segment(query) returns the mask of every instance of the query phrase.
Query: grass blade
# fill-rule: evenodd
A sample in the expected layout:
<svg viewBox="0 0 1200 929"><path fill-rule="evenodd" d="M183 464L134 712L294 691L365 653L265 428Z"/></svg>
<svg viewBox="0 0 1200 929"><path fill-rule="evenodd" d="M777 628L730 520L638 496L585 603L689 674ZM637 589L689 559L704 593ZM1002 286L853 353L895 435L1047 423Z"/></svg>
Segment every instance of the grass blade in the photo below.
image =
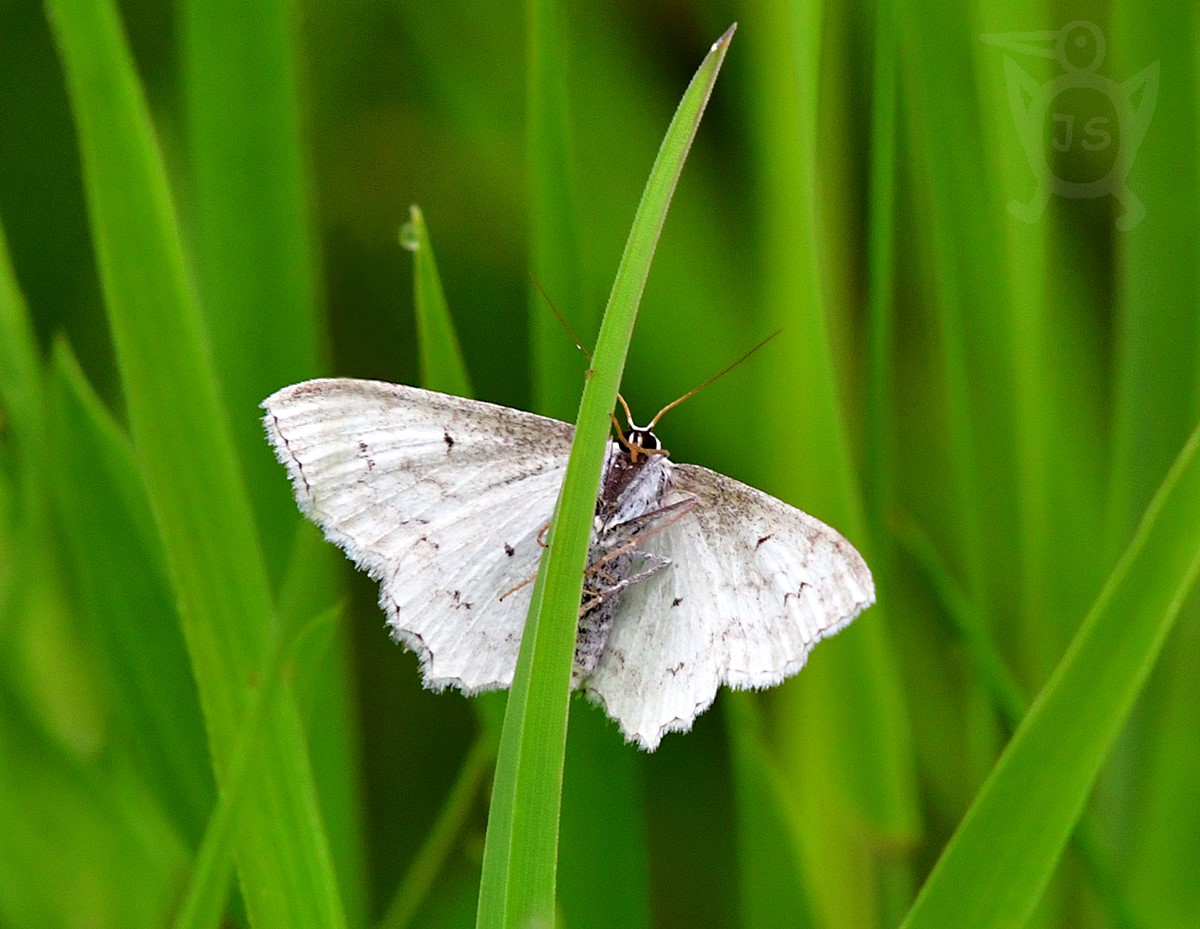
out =
<svg viewBox="0 0 1200 929"><path fill-rule="evenodd" d="M118 717L129 732L133 753L149 787L190 845L198 843L215 796L199 702L150 505L131 445L93 390L65 342L55 345L49 400L55 497L67 558L81 588L80 607L92 620Z"/></svg>
<svg viewBox="0 0 1200 929"><path fill-rule="evenodd" d="M421 210L414 204L411 208L411 219L401 232L401 243L414 253L414 302L416 313L421 382L425 388L457 396L471 398L474 394L445 296L428 232Z"/></svg>
<svg viewBox="0 0 1200 929"><path fill-rule="evenodd" d="M1009 733L1015 732L1028 709L1027 702L1019 684L993 643L980 631L984 628L978 618L971 618L966 614L978 611L948 572L927 536L910 519L900 518L894 526L899 545L925 572L947 615L956 627L964 648L974 667L976 676L987 691L993 707ZM1117 880L1116 868L1109 860L1110 856L1098 838L1097 820L1085 810L1077 822L1072 838L1080 862L1088 874L1098 898L1104 900L1115 926L1128 927L1135 925L1122 883Z"/></svg>
<svg viewBox="0 0 1200 929"><path fill-rule="evenodd" d="M1129 173L1129 189L1146 203L1146 219L1127 232L1115 235L1117 306L1111 483L1105 498L1109 504L1109 553L1119 550L1177 446L1200 414L1200 260L1200 235L1195 218L1200 210L1200 170L1190 153L1200 138L1200 67L1195 52L1200 23L1196 9L1167 6L1150 18L1139 5L1123 0L1113 7L1114 78L1127 79L1151 66L1162 74L1151 122ZM1153 723L1144 739L1128 745L1142 773L1125 825L1132 834L1128 882L1138 911L1146 926L1200 926L1200 889L1194 866L1200 817L1195 799L1200 793L1200 680L1195 672L1195 657L1200 646L1200 619L1194 599L1147 687L1140 715Z"/></svg>
<svg viewBox="0 0 1200 929"><path fill-rule="evenodd" d="M3 501L4 516L10 522L13 536L11 543L3 545L4 563L0 568L0 629L7 629L10 608L18 597L17 582L23 576L28 576L32 565L43 559L47 527L44 470L47 443L40 352L27 307L10 259L4 227L0 224L0 437L5 438L3 476L12 478L12 483L2 489L12 497ZM28 537L31 532L41 537L35 542Z"/></svg>
<svg viewBox="0 0 1200 929"><path fill-rule="evenodd" d="M568 63L570 5L557 0L531 0L527 5L528 54L526 139L530 181L530 260L536 284L528 294L534 410L563 420L577 413L580 376L587 362L547 303L549 299L587 348L599 324L600 302L585 294L583 246L576 193L574 151L568 97L571 75ZM632 929L651 925L648 850L637 758L615 736L603 713L581 700L573 703L562 795L560 846L577 851L559 856L559 906L564 923L576 929ZM608 888L620 885L624 892L614 896ZM596 804L596 796L607 798L602 808Z"/></svg>
<svg viewBox="0 0 1200 929"><path fill-rule="evenodd" d="M567 39L562 26L569 6L556 0L529 0L528 11L527 127L526 132L530 179L530 229L532 274L581 338L588 339L599 321L584 300L581 270L581 239L575 193L567 95L569 73L566 60ZM530 329L532 334L534 395L538 412L566 420L576 411L576 387L582 359L546 303L539 287L529 293Z"/></svg>
<svg viewBox="0 0 1200 929"><path fill-rule="evenodd" d="M479 929L553 924L560 795L565 747L570 669L585 565L604 446L638 306L670 200L733 33L732 27L713 47L687 89L667 131L638 208L616 276L595 349L593 373L584 386L574 444L550 533L551 545L539 571L503 729L485 849L477 921Z"/></svg>
<svg viewBox="0 0 1200 929"><path fill-rule="evenodd" d="M1022 925L1035 907L1088 796L1098 772L1150 670L1200 568L1200 434L1196 428L1149 507L1134 538L1092 608L1070 648L1002 756L939 861L904 923L905 929L948 929L969 926L985 929Z"/></svg>
<svg viewBox="0 0 1200 929"><path fill-rule="evenodd" d="M856 478L847 405L852 374L839 383L836 326L848 329L852 294L838 292L836 277L823 271L827 242L819 209L837 211L824 196L816 196L826 179L819 160L821 65L831 40L827 5L775 3L751 40L758 45L756 85L757 168L763 190L761 301L767 329L782 328L779 344L758 361L762 418L752 433L760 438L758 485L830 522L861 548L872 566L875 561ZM796 847L802 851L803 878L817 923L837 927L874 925L895 909L897 919L909 899L911 880L904 861L883 851L911 842L918 830L911 735L887 625L891 607L884 576L880 578L880 603L820 650L802 674L767 697L768 705L779 709L770 748L792 785L828 784L821 792L795 787L788 798ZM876 230L877 263L887 262L890 245L882 227ZM890 179L886 156L881 153L877 182L885 193ZM876 288L885 287L886 267L876 267ZM887 133L888 116L879 114L877 129Z"/></svg>
<svg viewBox="0 0 1200 929"><path fill-rule="evenodd" d="M103 0L51 0L49 8L65 70L81 149L86 191L99 268L132 431L164 543L204 713L218 783L226 776L251 694L250 687L275 622L265 566L228 425L222 411L199 312L188 285L175 215L145 102L114 6ZM239 833L238 862L243 894L251 921L257 926L340 927L345 921L298 714L287 687L268 718Z"/></svg>
<svg viewBox="0 0 1200 929"><path fill-rule="evenodd" d="M54 486L49 463L50 440L41 355L22 292L9 259L5 236L0 228L0 447L0 468L4 473L0 504L0 631L4 644L0 673L55 742L86 758L102 746L109 708L105 693L97 687L97 675L86 637L81 637L71 611L72 597L53 530L51 496Z"/></svg>
<svg viewBox="0 0 1200 929"><path fill-rule="evenodd" d="M387 908L378 929L406 929L413 923L438 874L460 836L494 762L496 751L493 734L485 728L476 738L435 823Z"/></svg>
<svg viewBox="0 0 1200 929"><path fill-rule="evenodd" d="M305 638L311 631L333 625L341 608L334 607L300 627L289 641L281 642L275 637L267 644L262 668L255 678L258 683L251 695L233 753L220 798L210 818L196 857L192 879L174 923L174 929L218 929L228 895L234 848L241 819L241 809L246 800L248 775L257 759L263 723L283 677L284 664L294 660Z"/></svg>
<svg viewBox="0 0 1200 929"><path fill-rule="evenodd" d="M475 396L438 270L431 239L420 208L412 204L410 222L403 227L400 234L401 246L414 253L414 304L416 317L421 384L426 388L468 398ZM506 699L504 692L494 692L475 696L471 703L490 744L498 743Z"/></svg>
<svg viewBox="0 0 1200 929"><path fill-rule="evenodd" d="M892 361L896 246L895 242L897 36L896 25L898 16L896 0L880 0L876 8L871 120L870 215L868 254L869 293L868 334L869 353L866 443L866 462L864 488L868 512L879 522L882 514L893 502L894 490L889 483L895 474L886 435L890 393L895 387ZM881 525L872 526L875 538L884 538Z"/></svg>
<svg viewBox="0 0 1200 929"><path fill-rule="evenodd" d="M0 633L5 647L0 669L0 793L5 797L0 823L0 921L16 929L74 922L90 918L133 928L156 926L187 862L187 847L179 838L178 824L164 817L163 766L145 771L127 762L117 746L126 732L110 698L113 688L101 686L92 644L96 630L86 624L96 616L71 585L52 510L64 480L54 458L56 411L47 392L40 349L8 253L4 230L0 228L0 513ZM98 549L113 541L103 529L91 542ZM106 504L89 500L83 518Z"/></svg>
<svg viewBox="0 0 1200 929"><path fill-rule="evenodd" d="M802 857L796 838L803 831L795 821L795 803L789 803L790 791L764 740L759 706L752 694L736 691L725 696L724 703L728 724L738 814L741 912L743 929L810 929L814 923L799 863Z"/></svg>
<svg viewBox="0 0 1200 929"><path fill-rule="evenodd" d="M47 740L45 731L16 704L8 687L0 685L0 790L6 801L0 805L0 828L5 840L0 845L0 904L4 925L13 929L43 929L48 926L78 925L81 916L93 925L119 926L123 929L157 929L187 867L189 853L155 803L144 803L137 769L120 756L109 756L103 766L85 765Z"/></svg>
<svg viewBox="0 0 1200 929"><path fill-rule="evenodd" d="M309 229L308 184L303 164L296 10L292 0L261 0L247 7L232 0L185 0L179 7L182 85L190 187L186 213L195 234L191 243L197 284L225 404L230 411L246 411L232 418L233 437L251 489L272 576L282 570L296 517L295 507L254 414L260 399L280 387L318 373L318 254Z"/></svg>
<svg viewBox="0 0 1200 929"><path fill-rule="evenodd" d="M228 411L232 436L249 487L269 575L274 579L283 571L298 516L286 482L279 480L277 464L263 436L257 409L260 399L282 386L319 373L319 255L312 231L302 123L303 57L295 3L290 0L262 0L246 7L233 0L184 0L179 9L182 85L190 186L188 203L193 263L216 375ZM364 923L366 900L358 810L354 798L357 754L352 745L351 701L342 644L317 654L322 664L298 671L304 680L320 681L324 696L305 717L312 762L342 892L352 925ZM326 596L307 605L314 612L337 590L331 550L314 565Z"/></svg>
<svg viewBox="0 0 1200 929"><path fill-rule="evenodd" d="M23 457L31 463L39 459L44 440L40 359L36 337L10 260L4 229L0 223L0 399L4 418L24 449ZM36 478L37 468L30 467L31 477Z"/></svg>

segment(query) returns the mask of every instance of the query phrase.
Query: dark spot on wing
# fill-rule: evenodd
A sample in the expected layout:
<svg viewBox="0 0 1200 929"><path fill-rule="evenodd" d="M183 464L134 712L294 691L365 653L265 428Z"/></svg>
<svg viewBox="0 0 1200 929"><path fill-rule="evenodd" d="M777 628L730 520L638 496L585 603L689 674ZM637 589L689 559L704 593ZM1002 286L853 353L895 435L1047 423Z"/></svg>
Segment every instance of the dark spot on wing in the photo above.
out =
<svg viewBox="0 0 1200 929"><path fill-rule="evenodd" d="M675 597L671 605L672 607L676 607L680 605L683 601L683 597Z"/></svg>
<svg viewBox="0 0 1200 929"><path fill-rule="evenodd" d="M793 597L800 599L805 588L811 587L811 585L804 581L801 581L799 588L795 591L789 591L785 593L783 602L786 606L789 597Z"/></svg>
<svg viewBox="0 0 1200 929"><path fill-rule="evenodd" d="M436 550L440 549L440 544L432 540L426 535L422 535L418 538L418 542L422 542L426 543L430 545Z"/></svg>
<svg viewBox="0 0 1200 929"><path fill-rule="evenodd" d="M515 550L512 545L504 542L504 549L506 556L511 557L514 555Z"/></svg>
<svg viewBox="0 0 1200 929"><path fill-rule="evenodd" d="M667 668L666 670L672 677L676 676L679 671L683 669L684 665L684 662L680 662L673 667Z"/></svg>
<svg viewBox="0 0 1200 929"><path fill-rule="evenodd" d="M773 538L773 535L769 534L759 538L756 544L756 549L772 538Z"/></svg>
<svg viewBox="0 0 1200 929"><path fill-rule="evenodd" d="M470 602L462 598L461 591L456 590L448 592L456 608L464 608L468 610L472 609L473 604Z"/></svg>

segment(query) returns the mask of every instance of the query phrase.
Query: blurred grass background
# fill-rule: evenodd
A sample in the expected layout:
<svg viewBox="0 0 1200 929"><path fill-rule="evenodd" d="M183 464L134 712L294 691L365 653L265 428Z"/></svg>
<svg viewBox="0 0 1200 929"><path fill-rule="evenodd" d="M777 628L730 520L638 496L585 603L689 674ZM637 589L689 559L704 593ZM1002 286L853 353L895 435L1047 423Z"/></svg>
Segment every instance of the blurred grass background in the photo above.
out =
<svg viewBox="0 0 1200 929"><path fill-rule="evenodd" d="M266 722L290 799L317 826L272 829L283 813L267 805L233 818L260 836L238 835L240 885L225 911L227 924L288 925L287 890L297 911L343 913L347 925L468 926L474 917L486 806L486 750L497 703L422 692L414 659L388 642L372 586L302 524L259 428L257 402L280 385L324 373L418 382L412 258L396 241L412 202L421 205L476 396L573 419L584 366L528 283L533 270L585 341L591 342L642 185L674 105L709 45L735 19L740 25L673 204L639 318L622 391L643 417L704 379L776 326L784 335L750 362L670 415L661 431L674 455L749 480L837 525L865 552L878 578L880 605L816 653L801 677L766 696L723 696L689 736L670 736L652 757L626 747L597 710L575 702L564 783L559 895L564 926L898 926L1030 702L1047 682L1197 420L1200 407L1199 13L1168 3L1060 4L799 3L503 4L125 3L119 11L157 133L182 249L156 251L97 211L150 198L137 167L94 145L86 197L81 99L104 79L80 68L97 0L55 0L48 10L23 0L0 3L0 575L0 924L13 927L170 925L195 879L195 856L232 763L238 707L214 715L215 693L242 700L291 628L310 629L284 651L285 708ZM1082 822L1027 924L1048 927L1200 925L1200 679L1195 673L1200 617L1189 600L1097 781ZM1093 21L1106 41L1098 72L1120 83L1159 63L1156 103L1139 150L1109 91L1059 98L1077 127L1099 116L1131 159L1127 180L1147 215L1125 232L1115 198L1052 199L1032 225L1008 212L1036 188L1005 79L1009 58L1040 88L1065 71L1058 62L986 43L983 36L1061 28L1077 18ZM222 565L195 557L170 501L241 469L274 615L238 614L207 652L199 606L219 597ZM1048 119L1039 141L1059 178L1098 177L1116 155L1112 146L1054 148L1063 123ZM199 312L205 349L181 348L166 317L128 315L138 288ZM158 442L161 421L204 423L210 393L218 437L175 452ZM1127 600L1154 604L1188 578L1149 571ZM297 862L293 876L271 884L270 853ZM208 515L240 526L235 491ZM205 668L241 669L223 692ZM55 34L77 77L71 101ZM1180 528L1176 547L1191 559L1195 538ZM100 277L120 259L123 289ZM162 270L179 252L185 277ZM219 664L222 641L242 663Z"/></svg>

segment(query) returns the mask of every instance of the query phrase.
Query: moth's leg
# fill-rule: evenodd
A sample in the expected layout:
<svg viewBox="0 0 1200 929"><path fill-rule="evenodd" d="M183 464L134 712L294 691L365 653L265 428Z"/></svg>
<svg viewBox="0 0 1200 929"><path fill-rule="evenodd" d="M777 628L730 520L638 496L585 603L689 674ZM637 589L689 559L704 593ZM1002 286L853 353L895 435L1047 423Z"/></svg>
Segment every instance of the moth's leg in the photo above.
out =
<svg viewBox="0 0 1200 929"><path fill-rule="evenodd" d="M620 531L620 539L628 539L616 547L607 551L602 557L589 564L589 570L598 570L608 563L622 556L638 550L645 543L683 518L696 505L695 497L683 500L627 521L616 527L612 527L607 531L612 532ZM644 523L658 521L649 530L636 534L626 531ZM638 552L643 559L650 561L648 553Z"/></svg>
<svg viewBox="0 0 1200 929"><path fill-rule="evenodd" d="M597 606L604 602L604 598L600 592L592 592L590 598L582 602L578 616L581 618Z"/></svg>
<svg viewBox="0 0 1200 929"><path fill-rule="evenodd" d="M618 579L611 573L599 567L590 567L585 570L585 575L594 575L599 577L602 581L606 581L610 585L618 582Z"/></svg>
<svg viewBox="0 0 1200 929"><path fill-rule="evenodd" d="M656 534L676 522L696 505L696 498L688 497L681 500L607 527L606 531L612 533L632 533L644 526L669 517L672 517L660 527L656 527L652 534Z"/></svg>
<svg viewBox="0 0 1200 929"><path fill-rule="evenodd" d="M580 616L616 593L651 577L669 565L671 560L651 553L639 552L639 557L649 566L636 574L619 581L602 567L623 555L637 550L641 544L677 522L696 505L696 498L689 497L633 518L608 529L629 540L609 551L586 568L585 577L598 575L611 583L607 586L596 589L584 588L585 599L581 607ZM536 578L536 572L499 596L502 600L529 584ZM547 547L544 537L550 526L549 520L538 533L537 542L542 548ZM649 531L633 535L639 527L657 522Z"/></svg>
<svg viewBox="0 0 1200 929"><path fill-rule="evenodd" d="M520 582L499 595L498 600L502 601L509 596L525 587L536 579L536 571Z"/></svg>
<svg viewBox="0 0 1200 929"><path fill-rule="evenodd" d="M536 580L537 573L534 572L517 584L500 594L498 599L502 601L509 596ZM603 580L607 580L611 584L619 583L613 575L599 568L587 568L585 572L585 579L588 574L599 575ZM597 592L601 591L607 588L589 588L585 582L583 592L585 596L595 596Z"/></svg>
<svg viewBox="0 0 1200 929"><path fill-rule="evenodd" d="M507 597L521 589L536 579L536 572L513 587L502 593L498 599L502 601ZM548 547L545 537L550 527L550 523L548 520L541 528L538 533L536 539L537 544L543 549Z"/></svg>
<svg viewBox="0 0 1200 929"><path fill-rule="evenodd" d="M671 559L654 553L639 553L639 557L647 566L639 571L605 587L584 589L588 597L581 606L579 614L581 617L610 598L633 586L649 579L671 565Z"/></svg>
<svg viewBox="0 0 1200 929"><path fill-rule="evenodd" d="M673 561L668 557L652 553L639 553L640 558L647 566L634 574L624 578L605 590L606 597L649 579L671 565Z"/></svg>

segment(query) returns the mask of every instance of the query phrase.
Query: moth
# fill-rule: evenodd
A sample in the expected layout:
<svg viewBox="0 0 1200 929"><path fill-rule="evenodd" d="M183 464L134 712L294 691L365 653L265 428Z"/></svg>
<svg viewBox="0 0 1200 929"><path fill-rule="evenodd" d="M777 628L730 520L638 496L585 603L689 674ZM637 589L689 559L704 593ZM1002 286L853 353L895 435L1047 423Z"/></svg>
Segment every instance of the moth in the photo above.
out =
<svg viewBox="0 0 1200 929"><path fill-rule="evenodd" d="M291 480L298 506L352 561L380 584L380 601L392 636L419 656L425 686L437 691L453 686L468 695L511 686L543 540L564 477L573 434L572 425L515 409L401 385L354 379L317 379L283 388L262 402L267 436ZM857 551L838 532L813 517L748 485L702 467L672 462L650 427L630 425L629 433L607 444L578 622L572 684L605 709L627 739L652 752L667 732L688 730L724 684L736 689L769 688L801 670L814 643L843 628L875 601L871 572Z"/></svg>

